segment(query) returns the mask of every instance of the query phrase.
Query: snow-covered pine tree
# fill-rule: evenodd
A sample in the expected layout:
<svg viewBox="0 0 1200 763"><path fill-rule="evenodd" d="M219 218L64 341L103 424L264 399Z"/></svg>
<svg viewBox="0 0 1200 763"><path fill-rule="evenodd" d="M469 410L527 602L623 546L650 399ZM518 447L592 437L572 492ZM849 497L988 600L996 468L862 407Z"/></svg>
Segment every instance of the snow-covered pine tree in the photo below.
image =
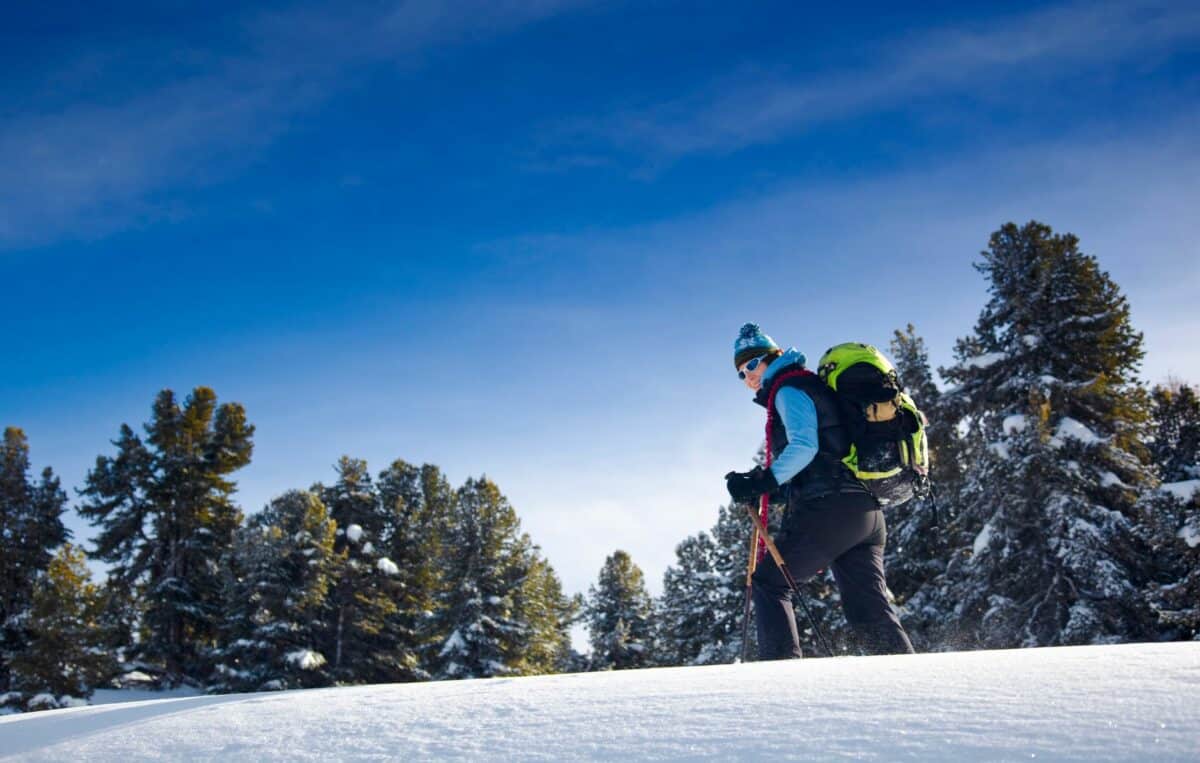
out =
<svg viewBox="0 0 1200 763"><path fill-rule="evenodd" d="M664 574L664 592L656 608L656 654L662 664L729 664L741 659L746 575L750 549L751 525L743 507L730 503L719 508L716 522L709 531L686 539L677 548L677 563ZM756 630L752 622L746 632L750 641L747 651L751 658L756 654ZM772 529L777 531L780 512L771 515Z"/></svg>
<svg viewBox="0 0 1200 763"><path fill-rule="evenodd" d="M920 591L910 605L942 613L946 623L939 646L1009 647L1110 642L1151 637L1153 620L1141 594L1145 554L1137 538L1135 505L1140 487L1150 478L1139 437L1145 421L1145 396L1134 378L1142 355L1142 338L1130 325L1127 301L1093 257L1080 252L1076 236L1054 234L1049 227L1034 221L1022 227L1009 223L993 234L978 269L988 278L991 297L970 336L956 343L956 364L941 373L956 387L946 394L947 407L956 411L969 436L988 444L966 475L950 539L957 547L941 581Z"/></svg>
<svg viewBox="0 0 1200 763"><path fill-rule="evenodd" d="M925 630L931 624L921 613L908 610L905 605L918 590L945 571L947 551L941 524L952 520L953 514L949 498L957 493L962 473L961 450L952 418L941 413L941 396L933 378L924 341L910 323L904 331L896 330L890 345L890 353L901 382L927 417L926 431L930 447L932 496L915 498L904 504L889 508L886 513L888 540L885 550L885 567L889 588L911 638L920 650L927 645Z"/></svg>
<svg viewBox="0 0 1200 763"><path fill-rule="evenodd" d="M233 402L218 406L215 392L206 387L196 387L181 408L171 390L163 390L156 399L144 444L126 424L122 426L115 457L100 456L88 475L79 512L101 527L93 557L111 564L110 573L141 602L143 637L135 647L136 656L162 665L171 683L204 680L211 671L211 649L215 645L224 601L219 563L241 521L241 513L232 500L237 485L227 477L250 462L254 427L247 422L243 407Z"/></svg>
<svg viewBox="0 0 1200 763"><path fill-rule="evenodd" d="M653 603L645 588L643 572L625 551L617 550L607 558L600 572L597 584L589 589L586 607L586 618L592 650L591 670L612 670L649 667L655 664Z"/></svg>
<svg viewBox="0 0 1200 763"><path fill-rule="evenodd" d="M753 624L743 630L745 582L750 549L751 524L743 509L732 503L719 507L717 520L709 531L714 545L712 558L714 619L709 642L696 659L695 664L728 664L740 659L743 652L742 635L745 629L749 643L745 652L753 657L757 651L756 630Z"/></svg>
<svg viewBox="0 0 1200 763"><path fill-rule="evenodd" d="M92 582L83 551L68 543L61 546L34 583L31 606L25 619L25 625L29 638L26 648L15 656L12 663L12 688L22 694L26 709L47 709L66 706L91 697L94 689L111 679L117 671L117 663L106 646L107 640L101 620L104 607L104 596L101 587Z"/></svg>
<svg viewBox="0 0 1200 763"><path fill-rule="evenodd" d="M718 590L721 582L714 569L715 544L705 531L683 540L675 549L676 563L665 570L663 582L663 593L655 607L655 639L657 664L667 666L698 664L701 655L706 655L712 643L717 618Z"/></svg>
<svg viewBox="0 0 1200 763"><path fill-rule="evenodd" d="M9 667L12 659L28 646L27 618L32 603L35 580L49 567L53 551L70 537L61 519L67 498L51 469L47 467L36 484L30 480L29 446L24 431L15 427L6 427L0 454L0 692L7 691L10 685Z"/></svg>
<svg viewBox="0 0 1200 763"><path fill-rule="evenodd" d="M1142 516L1141 530L1150 549L1151 580L1146 585L1145 596L1157 618L1157 638L1165 640L1200 640L1200 479L1165 484L1161 489L1147 492L1141 504Z"/></svg>
<svg viewBox="0 0 1200 763"><path fill-rule="evenodd" d="M325 686L332 682L324 655L319 650L327 594L335 564L334 539L336 527L321 499L311 492L294 490L273 499L262 512L251 517L236 535L234 544L226 556L226 604L221 643L216 654L216 667L210 692L281 690Z"/></svg>
<svg viewBox="0 0 1200 763"><path fill-rule="evenodd" d="M437 467L429 464L418 467L398 459L378 475L377 484L382 508L387 521L384 531L384 544L388 557L397 565L395 611L390 627L396 641L394 649L405 656L404 668L395 680L429 680L436 656L448 635L438 630L436 612L447 593L443 554L454 507L454 491Z"/></svg>
<svg viewBox="0 0 1200 763"><path fill-rule="evenodd" d="M1151 391L1152 407L1151 439L1149 445L1152 460L1163 482L1172 483L1200 478L1200 397L1193 386L1177 382L1158 386Z"/></svg>
<svg viewBox="0 0 1200 763"><path fill-rule="evenodd" d="M517 604L530 567L527 538L522 536L517 515L497 486L485 477L468 480L456 493L455 509L445 552L448 592L439 612L440 629L448 635L439 652L435 675L439 678L476 678L515 674L522 658L528 633L528 623L520 619Z"/></svg>
<svg viewBox="0 0 1200 763"><path fill-rule="evenodd" d="M520 676L572 671L579 656L572 651L570 629L577 618L580 606L578 600L564 595L561 583L555 571L536 546L530 544L527 536L522 536L528 548L524 551L526 572L514 599L514 619L523 624L524 632L520 650L511 663L512 672Z"/></svg>
<svg viewBox="0 0 1200 763"><path fill-rule="evenodd" d="M402 649L402 640L395 631L399 595L398 566L386 556L383 536L388 520L364 460L342 456L336 467L338 481L329 488L315 486L337 527L334 550L336 558L329 594L327 598L326 630L321 642L321 651L335 680L340 683L379 683L408 679L416 666L413 654Z"/></svg>
<svg viewBox="0 0 1200 763"><path fill-rule="evenodd" d="M1143 518L1142 528L1152 554L1153 575L1145 593L1159 620L1161 639L1200 639L1200 400L1192 386L1177 383L1153 389L1152 439L1149 446L1154 464L1164 482L1155 490L1147 491L1142 504Z"/></svg>
<svg viewBox="0 0 1200 763"><path fill-rule="evenodd" d="M125 663L135 639L135 635L140 622L140 603L135 598L135 592L122 581L109 575L103 582L102 587L104 607L100 617L101 629L106 638L105 646L120 662ZM135 667L130 663L129 668Z"/></svg>

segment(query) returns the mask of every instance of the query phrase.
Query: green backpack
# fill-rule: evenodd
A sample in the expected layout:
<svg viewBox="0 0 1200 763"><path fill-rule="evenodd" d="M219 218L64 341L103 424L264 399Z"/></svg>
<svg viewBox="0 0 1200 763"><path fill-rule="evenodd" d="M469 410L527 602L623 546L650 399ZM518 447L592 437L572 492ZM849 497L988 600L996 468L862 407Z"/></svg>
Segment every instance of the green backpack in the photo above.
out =
<svg viewBox="0 0 1200 763"><path fill-rule="evenodd" d="M837 394L851 431L852 447L844 461L875 496L883 508L901 505L917 495L924 495L928 487L928 448L925 430L927 419L903 388L894 367L880 351L871 345L856 343L844 343L831 348L819 359L818 374Z"/></svg>

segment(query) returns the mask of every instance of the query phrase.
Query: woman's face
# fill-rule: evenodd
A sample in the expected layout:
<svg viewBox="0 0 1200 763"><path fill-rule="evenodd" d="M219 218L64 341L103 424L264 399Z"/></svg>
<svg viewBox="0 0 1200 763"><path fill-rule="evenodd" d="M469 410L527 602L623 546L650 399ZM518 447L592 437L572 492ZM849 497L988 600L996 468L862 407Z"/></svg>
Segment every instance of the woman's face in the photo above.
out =
<svg viewBox="0 0 1200 763"><path fill-rule="evenodd" d="M751 359L741 366L738 370L746 385L751 389L756 392L761 388L763 375L768 365L765 356Z"/></svg>

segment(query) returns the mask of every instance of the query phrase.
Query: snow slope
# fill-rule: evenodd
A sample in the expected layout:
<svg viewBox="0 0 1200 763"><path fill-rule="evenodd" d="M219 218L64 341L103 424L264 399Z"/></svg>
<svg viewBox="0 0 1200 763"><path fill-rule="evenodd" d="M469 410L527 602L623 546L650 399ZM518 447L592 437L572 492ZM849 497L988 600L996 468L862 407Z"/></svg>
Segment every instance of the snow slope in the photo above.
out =
<svg viewBox="0 0 1200 763"><path fill-rule="evenodd" d="M383 686L159 700L68 709L0 718L0 756L21 760L128 761L138 759L304 760L469 758L483 760L658 759L963 760L1200 761L1200 642L1168 644L1101 646L823 660Z"/></svg>

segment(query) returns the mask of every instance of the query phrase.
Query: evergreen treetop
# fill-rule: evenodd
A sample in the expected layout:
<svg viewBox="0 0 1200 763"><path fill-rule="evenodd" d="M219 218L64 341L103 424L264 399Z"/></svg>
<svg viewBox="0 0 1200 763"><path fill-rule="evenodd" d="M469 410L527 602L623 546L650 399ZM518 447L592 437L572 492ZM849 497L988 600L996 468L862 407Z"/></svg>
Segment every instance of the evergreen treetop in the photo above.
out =
<svg viewBox="0 0 1200 763"><path fill-rule="evenodd" d="M618 550L607 558L600 572L597 584L589 589L586 615L592 649L592 666L598 670L648 667L654 663L653 634L654 629L652 600L645 588L643 572L632 560L627 552Z"/></svg>
<svg viewBox="0 0 1200 763"><path fill-rule="evenodd" d="M1056 235L1044 224L1032 221L1021 228L1010 222L993 234L977 268L989 281L990 297L971 336L958 340L955 349L956 364L941 372L956 387L950 395L968 421L982 427L993 440L1006 416L1026 411L1032 405L1045 412L1079 421L1101 437L1114 437L1116 446L1135 453L1140 447L1140 427L1146 420L1145 400L1137 385L1137 372L1144 354L1141 334L1132 329L1128 303L1108 274L1101 270L1095 258L1080 251L1078 238L1070 234Z"/></svg>

